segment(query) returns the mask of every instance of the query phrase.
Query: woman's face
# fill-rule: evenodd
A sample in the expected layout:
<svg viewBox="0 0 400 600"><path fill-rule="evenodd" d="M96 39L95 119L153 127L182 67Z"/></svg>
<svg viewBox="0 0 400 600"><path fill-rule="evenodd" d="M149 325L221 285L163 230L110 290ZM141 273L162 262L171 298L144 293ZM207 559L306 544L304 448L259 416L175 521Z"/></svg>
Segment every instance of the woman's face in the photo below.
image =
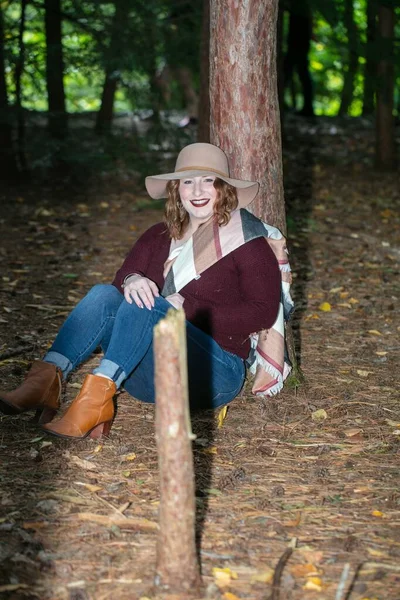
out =
<svg viewBox="0 0 400 600"><path fill-rule="evenodd" d="M183 205L189 215L191 223L198 225L208 220L214 214L214 207L217 197L217 191L214 186L215 177L211 175L205 175L197 177L184 179L180 179L179 190L180 198Z"/></svg>

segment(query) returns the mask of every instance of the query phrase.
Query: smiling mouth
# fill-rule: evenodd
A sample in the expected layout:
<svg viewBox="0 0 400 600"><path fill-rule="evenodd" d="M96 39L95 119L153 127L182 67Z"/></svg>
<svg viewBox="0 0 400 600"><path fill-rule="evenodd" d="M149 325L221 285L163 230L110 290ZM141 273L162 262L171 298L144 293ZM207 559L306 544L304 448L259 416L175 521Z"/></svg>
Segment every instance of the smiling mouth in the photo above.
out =
<svg viewBox="0 0 400 600"><path fill-rule="evenodd" d="M196 207L203 207L207 205L209 203L210 199L204 198L202 199L196 200L192 200L190 201L193 206Z"/></svg>

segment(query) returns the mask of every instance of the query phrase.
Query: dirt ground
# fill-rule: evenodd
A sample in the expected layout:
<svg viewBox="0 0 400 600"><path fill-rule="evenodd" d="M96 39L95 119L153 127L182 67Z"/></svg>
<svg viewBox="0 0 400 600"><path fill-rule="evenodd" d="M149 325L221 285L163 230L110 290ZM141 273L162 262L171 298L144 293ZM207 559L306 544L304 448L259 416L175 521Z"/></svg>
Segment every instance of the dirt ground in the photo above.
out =
<svg viewBox="0 0 400 600"><path fill-rule="evenodd" d="M294 327L305 383L286 389L272 400L252 396L247 390L230 405L224 421L218 423L218 413L205 413L194 419L194 443L203 597L218 600L286 600L400 600L400 496L399 483L400 411L398 387L399 353L399 174L383 175L372 171L373 131L362 123L348 125L331 120L308 124L300 120L285 133L285 183L296 309ZM74 443L45 436L28 415L19 418L0 415L0 598L7 600L38 599L65 600L155 600L154 575L159 491L153 408L122 393L117 397L118 411L109 439ZM10 389L19 382L32 360L42 356L67 313L95 282L109 282L133 242L149 225L162 219L161 209L151 210L131 178L107 173L82 188L64 190L62 185L33 186L2 193L0 213L0 387ZM71 376L65 391L65 403L73 399L84 377L100 359L98 354ZM295 549L283 566L279 593L271 597L273 571L289 545Z"/></svg>

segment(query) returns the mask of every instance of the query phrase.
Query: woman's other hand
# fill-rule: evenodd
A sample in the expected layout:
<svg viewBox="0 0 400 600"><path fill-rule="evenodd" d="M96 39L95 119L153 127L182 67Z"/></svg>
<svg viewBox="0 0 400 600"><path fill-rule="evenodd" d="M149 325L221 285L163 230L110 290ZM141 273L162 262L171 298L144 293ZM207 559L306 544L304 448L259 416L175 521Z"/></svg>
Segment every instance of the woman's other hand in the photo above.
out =
<svg viewBox="0 0 400 600"><path fill-rule="evenodd" d="M143 308L145 305L147 309L151 310L155 303L154 298L159 296L159 293L157 285L149 279L140 275L132 275L125 281L123 290L125 299L131 305L133 301L138 307Z"/></svg>
<svg viewBox="0 0 400 600"><path fill-rule="evenodd" d="M183 302L184 304L184 299L182 295L180 293L176 292L176 293L170 295L165 298L174 308L178 309L182 308Z"/></svg>

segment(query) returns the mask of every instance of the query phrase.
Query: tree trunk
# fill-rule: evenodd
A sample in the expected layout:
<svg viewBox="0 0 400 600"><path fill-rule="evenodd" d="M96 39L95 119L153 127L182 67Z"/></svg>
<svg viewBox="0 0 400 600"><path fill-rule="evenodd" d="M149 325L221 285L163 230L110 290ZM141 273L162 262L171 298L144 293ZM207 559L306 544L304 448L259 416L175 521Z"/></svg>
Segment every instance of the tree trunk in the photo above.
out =
<svg viewBox="0 0 400 600"><path fill-rule="evenodd" d="M367 32L366 55L366 61L364 69L363 107L362 112L363 116L371 115L374 111L374 104L376 85L376 74L377 70L376 55L377 12L377 0L367 0L367 5L366 9L367 13Z"/></svg>
<svg viewBox="0 0 400 600"><path fill-rule="evenodd" d="M386 170L392 170L395 166L395 135L393 109L394 105L394 34L395 16L394 7L380 4L378 12L378 29L379 43L381 50L381 58L378 64L377 114L376 123L376 140L377 144L376 157L376 163L378 168Z"/></svg>
<svg viewBox="0 0 400 600"><path fill-rule="evenodd" d="M344 76L344 82L342 90L341 105L340 103L339 114L341 116L348 114L349 109L353 100L354 92L354 84L358 66L358 45L356 25L354 19L354 11L353 0L345 0L345 8L344 19L348 40L348 66Z"/></svg>
<svg viewBox="0 0 400 600"><path fill-rule="evenodd" d="M120 77L121 54L123 50L123 33L125 25L126 13L124 0L116 0L114 17L112 23L111 38L109 50L105 58L106 63L105 72L105 80L102 95L101 105L97 115L95 129L97 133L102 133L110 130L112 124L115 95Z"/></svg>
<svg viewBox="0 0 400 600"><path fill-rule="evenodd" d="M155 377L156 397L156 418L155 422L160 476L160 504L159 521L160 529L157 547L156 583L175 593L185 593L185 597L198 592L200 577L195 544L195 518L196 512L193 461L191 443L192 437L189 412L186 343L185 315L183 310L176 311L171 309L164 318L154 328Z"/></svg>
<svg viewBox="0 0 400 600"><path fill-rule="evenodd" d="M203 0L203 8L200 65L200 83L199 106L199 122L197 136L197 141L209 143L210 139L210 0Z"/></svg>
<svg viewBox="0 0 400 600"><path fill-rule="evenodd" d="M255 215L280 229L284 233L286 229L282 171L281 135L277 84L276 51L276 29L278 13L278 0L211 0L210 81L211 127L211 142L222 148L228 156L233 177L260 181L260 193L249 207Z"/></svg>
<svg viewBox="0 0 400 600"><path fill-rule="evenodd" d="M2 179L13 180L17 177L18 171L17 162L13 146L11 117L8 102L5 72L4 43L4 25L2 8L0 4L0 174Z"/></svg>
<svg viewBox="0 0 400 600"><path fill-rule="evenodd" d="M65 95L63 79L64 71L62 44L62 29L61 6L60 0L44 0L45 16L46 50L47 48L46 61L46 76L48 100L49 119L48 123L50 132L53 137L61 139L64 138L67 132L67 115L65 107Z"/></svg>
<svg viewBox="0 0 400 600"><path fill-rule="evenodd" d="M19 54L15 69L16 108L17 116L17 153L20 169L23 173L27 173L27 165L25 149L25 121L22 103L22 91L21 80L24 68L25 56L25 47L23 37L25 28L26 8L28 0L21 0L21 13L18 37Z"/></svg>

